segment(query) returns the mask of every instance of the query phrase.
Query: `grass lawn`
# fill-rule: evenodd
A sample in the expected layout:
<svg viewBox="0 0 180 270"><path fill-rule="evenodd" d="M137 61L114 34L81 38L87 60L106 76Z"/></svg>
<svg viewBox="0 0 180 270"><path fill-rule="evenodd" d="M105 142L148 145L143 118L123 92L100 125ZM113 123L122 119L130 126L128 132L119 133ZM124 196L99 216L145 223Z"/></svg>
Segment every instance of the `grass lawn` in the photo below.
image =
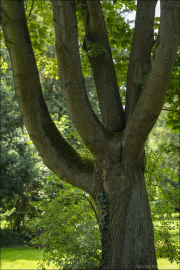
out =
<svg viewBox="0 0 180 270"><path fill-rule="evenodd" d="M164 259L159 259L158 262L158 269L161 270L161 269L164 270L168 269L173 270L173 269L176 270L174 269L179 270L180 268L180 264L173 263L171 264L168 260Z"/></svg>
<svg viewBox="0 0 180 270"><path fill-rule="evenodd" d="M43 256L43 250L39 249L35 249L34 247L27 247L29 248L23 247L16 247L12 248L2 248L1 251L1 269L22 269L20 270L27 269L37 269L39 260L42 260ZM168 260L164 259L159 259L158 262L158 269L164 269L162 270L169 269L179 269L179 265L175 263L171 264ZM50 266L45 269L57 269L51 265Z"/></svg>
<svg viewBox="0 0 180 270"><path fill-rule="evenodd" d="M22 269L20 270L27 269L38 269L38 262L43 259L43 250L39 249L35 249L34 247L29 247L27 248L23 246L15 246L17 247L7 248L2 248L1 251L1 262L0 269ZM180 264L178 265L175 263L171 264L168 260L164 259L159 259L158 262L158 269L161 270L165 270L167 269L172 270L174 269L179 270L180 268ZM179 242L179 237L175 231L171 230L171 231L174 235L173 239ZM54 268L52 264L51 265L46 267L46 269L57 269L55 266ZM2 219L1 227L5 227L5 221L4 223Z"/></svg>
<svg viewBox="0 0 180 270"><path fill-rule="evenodd" d="M8 248L2 248L1 251L1 269L37 269L38 267L38 263L43 257L43 250L39 249L35 249L34 247L27 247L29 248L18 246L20 247ZM52 266L50 266L45 269L57 269Z"/></svg>

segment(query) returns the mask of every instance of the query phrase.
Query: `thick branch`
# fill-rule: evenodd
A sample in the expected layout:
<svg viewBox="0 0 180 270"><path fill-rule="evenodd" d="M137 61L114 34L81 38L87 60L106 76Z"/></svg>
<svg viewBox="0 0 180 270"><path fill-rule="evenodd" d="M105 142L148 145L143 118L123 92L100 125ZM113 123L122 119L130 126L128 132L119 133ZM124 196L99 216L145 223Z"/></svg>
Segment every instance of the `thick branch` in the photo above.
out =
<svg viewBox="0 0 180 270"><path fill-rule="evenodd" d="M52 1L53 9L54 21L56 37L56 48L58 64L60 84L67 107L71 118L74 125L82 139L86 145L94 155L96 157L100 154L104 153L107 148L108 144L105 138L105 134L109 134L102 125L96 116L92 109L86 94L84 82L82 74L79 51L78 38L77 24L76 13L75 1L56 1Z"/></svg>
<svg viewBox="0 0 180 270"><path fill-rule="evenodd" d="M23 118L29 134L40 155L41 155L45 164L62 179L87 192L92 194L92 179L94 163L92 160L83 157L72 147L66 141L59 132L51 118L44 100L42 92L37 68L28 30L23 1L2 1L2 7L4 12L1 21L6 43L10 54L16 93Z"/></svg>
<svg viewBox="0 0 180 270"><path fill-rule="evenodd" d="M96 42L103 47L106 51L98 55L92 56L88 56L91 64L92 69L97 91L103 124L110 131L122 131L124 128L124 113L119 93L117 80L113 63L111 51L108 40L107 32L105 23L100 2L99 0L94 1L87 1L82 14L86 32L86 39L85 37L86 46L88 46L88 42L94 43Z"/></svg>
<svg viewBox="0 0 180 270"><path fill-rule="evenodd" d="M137 9L136 14L135 27L132 44L127 76L127 85L126 102L126 106L125 113L126 123L133 112L136 104L138 100L141 93L142 87L139 83L142 78L145 74L145 70L150 66L151 58L151 50L154 43L154 39L153 32L154 24L155 8L157 0L148 1L144 1L138 0L137 3Z"/></svg>
<svg viewBox="0 0 180 270"><path fill-rule="evenodd" d="M161 3L161 13L160 30L158 36L157 45L155 50L153 63L139 100L131 117L128 121L125 132L125 148L124 163L126 167L133 162L133 159L138 160L143 152L144 145L149 134L157 120L162 108L163 104L170 80L176 56L178 48L180 35L180 2L176 1L163 0Z"/></svg>

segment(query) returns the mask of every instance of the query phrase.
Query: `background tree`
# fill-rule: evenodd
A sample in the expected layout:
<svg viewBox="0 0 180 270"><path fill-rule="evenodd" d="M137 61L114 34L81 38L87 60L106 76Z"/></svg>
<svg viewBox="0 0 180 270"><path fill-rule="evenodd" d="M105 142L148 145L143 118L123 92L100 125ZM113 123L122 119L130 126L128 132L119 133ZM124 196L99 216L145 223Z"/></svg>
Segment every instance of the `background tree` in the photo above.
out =
<svg viewBox="0 0 180 270"><path fill-rule="evenodd" d="M1 109L0 113L1 121L1 128L0 132L1 140L1 161L0 165L1 175L1 189L0 194L1 212L9 223L13 231L22 231L22 225L24 225L29 218L33 218L37 209L31 206L31 202L39 201L48 196L50 200L55 197L57 185L59 190L61 185L58 184L55 177L52 178L52 173L45 169L43 164L31 142L21 116L14 91L12 72L9 56L7 50L2 42L1 47L1 60L3 60L1 82ZM63 122L66 119L62 119L61 127L63 131ZM51 109L51 102L49 106ZM47 183L47 178L48 180L48 186Z"/></svg>
<svg viewBox="0 0 180 270"><path fill-rule="evenodd" d="M30 201L37 199L34 192L41 186L40 178L38 181L38 170L34 167L37 162L37 158L33 156L33 150L28 145L28 137L23 136L25 132L23 123L13 88L12 79L12 72L11 68L8 68L10 60L3 45L1 48L1 55L7 65L6 74L3 68L3 76L1 80L1 133L0 131L1 139L1 162L0 166L1 172L1 182L0 201L3 212L10 211L13 207L14 211L6 216L7 220L9 219L13 230L20 230L20 225L24 218L30 210ZM30 211L34 212L32 207Z"/></svg>
<svg viewBox="0 0 180 270"><path fill-rule="evenodd" d="M75 149L71 147L58 131L50 116L43 98L39 77L28 31L23 1L2 1L1 16L1 22L7 46L10 53L16 92L22 115L29 133L37 149L48 167L62 179L89 193L98 204L100 219L99 225L101 233L102 247L102 262L100 267L104 269L119 268L134 269L136 265L150 265L155 269L157 264L154 248L153 229L144 178L144 148L146 140L160 113L171 76L178 47L179 37L179 1L162 1L160 27L152 63L151 62L151 51L154 43L153 36L154 17L156 1L137 1L136 21L129 61L127 80L126 107L124 112L120 96L111 52L100 1L52 1L56 36L56 48L59 72L60 84L66 104L68 110L73 123L83 141L93 155L93 159L83 157ZM80 5L86 33L85 44L84 48L88 56L93 72L101 112L102 124L93 111L86 94L80 63L76 9Z"/></svg>

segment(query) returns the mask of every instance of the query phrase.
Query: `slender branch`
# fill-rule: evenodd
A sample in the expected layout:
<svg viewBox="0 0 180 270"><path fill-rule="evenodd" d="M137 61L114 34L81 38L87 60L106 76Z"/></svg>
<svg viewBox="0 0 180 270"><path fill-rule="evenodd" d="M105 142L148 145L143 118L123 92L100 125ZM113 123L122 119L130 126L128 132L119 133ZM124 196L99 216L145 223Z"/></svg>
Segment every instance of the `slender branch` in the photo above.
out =
<svg viewBox="0 0 180 270"><path fill-rule="evenodd" d="M27 20L28 20L31 15L33 8L34 4L34 0L32 0L31 8L29 14L28 13Z"/></svg>
<svg viewBox="0 0 180 270"><path fill-rule="evenodd" d="M180 113L180 110L172 110L164 108L162 108L162 110L175 112L178 113Z"/></svg>
<svg viewBox="0 0 180 270"><path fill-rule="evenodd" d="M98 215L96 210L92 203L87 197L85 194L80 194L82 193L78 194L80 193L73 193L66 195L60 198L58 201L70 196L75 196L73 195L78 196L82 196L87 200L91 207L95 215L97 222L98 224L99 220Z"/></svg>
<svg viewBox="0 0 180 270"><path fill-rule="evenodd" d="M93 210L96 217L97 223L99 222L98 214L97 214L96 210L91 201L91 200L88 199L87 196L83 195L89 203L91 206Z"/></svg>
<svg viewBox="0 0 180 270"><path fill-rule="evenodd" d="M166 192L160 185L156 184L149 183L149 184L146 185L149 186L149 185L152 186L157 186L160 190L161 188L161 190L164 194L165 197L167 195ZM150 195L152 198L152 191Z"/></svg>

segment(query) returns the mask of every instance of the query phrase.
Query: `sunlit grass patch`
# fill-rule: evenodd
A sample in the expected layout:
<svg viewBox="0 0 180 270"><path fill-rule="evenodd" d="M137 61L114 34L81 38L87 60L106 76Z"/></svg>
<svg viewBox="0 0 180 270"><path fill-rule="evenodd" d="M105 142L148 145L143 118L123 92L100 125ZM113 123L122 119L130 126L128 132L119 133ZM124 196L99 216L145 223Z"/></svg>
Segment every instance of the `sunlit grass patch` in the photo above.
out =
<svg viewBox="0 0 180 270"><path fill-rule="evenodd" d="M179 270L180 266L180 264L174 263L171 264L167 259L159 259L158 262L158 270L164 269L163 270L169 269L172 270L174 269Z"/></svg>
<svg viewBox="0 0 180 270"><path fill-rule="evenodd" d="M36 249L33 247L28 247L28 248L21 246L15 246L17 247L7 248L2 248L1 251L1 269L31 269L38 269L38 262L43 260L43 249ZM161 270L170 269L174 270L178 270L180 266L176 263L172 263L172 264L166 259L160 258L162 259L158 259L158 269ZM179 238L178 231L176 230L170 230L173 235L173 240L177 241L179 244ZM50 266L46 266L46 269L57 269L57 267L56 267L51 264ZM172 227L176 221L174 220L172 222Z"/></svg>
<svg viewBox="0 0 180 270"><path fill-rule="evenodd" d="M21 247L15 247L13 248L5 248L1 249L1 269L37 269L38 267L38 262L43 259L43 250L39 249L35 249L34 247L27 247L29 248ZM168 260L164 259L159 259L158 262L158 268L159 270L164 269L162 270L169 269L179 269L179 264L178 266L175 262L171 264ZM50 266L46 266L46 269L57 269L55 266L54 268L52 264Z"/></svg>
<svg viewBox="0 0 180 270"><path fill-rule="evenodd" d="M39 249L35 249L34 247L27 247L29 248L23 247L15 247L13 248L2 248L1 251L1 269L37 269L38 267L38 262L43 259L43 250ZM45 268L47 269L56 269L52 264L48 267Z"/></svg>

